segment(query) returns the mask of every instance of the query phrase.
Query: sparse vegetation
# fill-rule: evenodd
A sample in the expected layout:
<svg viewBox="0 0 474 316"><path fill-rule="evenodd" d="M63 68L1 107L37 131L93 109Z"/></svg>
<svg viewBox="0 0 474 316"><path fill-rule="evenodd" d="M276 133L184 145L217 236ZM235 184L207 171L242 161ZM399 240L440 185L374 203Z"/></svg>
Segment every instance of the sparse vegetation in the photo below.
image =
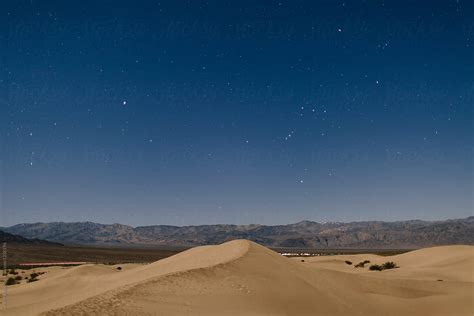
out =
<svg viewBox="0 0 474 316"><path fill-rule="evenodd" d="M362 261L355 265L355 268L361 268L365 267L365 264L370 263L370 260L365 260L363 261Z"/></svg>
<svg viewBox="0 0 474 316"><path fill-rule="evenodd" d="M382 271L383 269L384 268L380 265L374 264L370 266L369 269L369 270L374 271Z"/></svg>
<svg viewBox="0 0 474 316"><path fill-rule="evenodd" d="M398 268L398 267L394 262L390 261L388 261L381 265L374 264L369 267L369 270L375 271L379 271L391 269Z"/></svg>
<svg viewBox="0 0 474 316"><path fill-rule="evenodd" d="M394 262L390 261L389 262L385 262L382 266L382 267L384 270L397 268L397 266Z"/></svg>
<svg viewBox="0 0 474 316"><path fill-rule="evenodd" d="M9 274L15 275L19 274L18 273L14 268L10 270Z"/></svg>
<svg viewBox="0 0 474 316"><path fill-rule="evenodd" d="M15 280L20 281L23 279L22 276L18 275L15 277Z"/></svg>
<svg viewBox="0 0 474 316"><path fill-rule="evenodd" d="M39 274L34 272L30 274L30 277L27 282L29 283L33 282L38 281L38 278Z"/></svg>
<svg viewBox="0 0 474 316"><path fill-rule="evenodd" d="M9 286L9 285L13 285L17 284L17 280L16 282L15 278L11 277L9 278L8 278L5 284Z"/></svg>
<svg viewBox="0 0 474 316"><path fill-rule="evenodd" d="M115 268L120 271L121 270L123 269L119 266L120 267Z"/></svg>
<svg viewBox="0 0 474 316"><path fill-rule="evenodd" d="M352 262L347 260L344 262L348 265L352 265Z"/></svg>

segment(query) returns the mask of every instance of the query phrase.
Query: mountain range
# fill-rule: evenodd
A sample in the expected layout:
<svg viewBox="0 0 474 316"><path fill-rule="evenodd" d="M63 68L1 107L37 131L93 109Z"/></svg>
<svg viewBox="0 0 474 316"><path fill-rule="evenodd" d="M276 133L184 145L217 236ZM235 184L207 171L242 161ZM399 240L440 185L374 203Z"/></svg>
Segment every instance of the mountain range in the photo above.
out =
<svg viewBox="0 0 474 316"><path fill-rule="evenodd" d="M16 235L4 232L5 231L0 230L0 243L4 243L4 242L17 244L36 245L50 245L63 246L60 243L47 241L34 238L35 239L28 239L22 236L18 235Z"/></svg>
<svg viewBox="0 0 474 316"><path fill-rule="evenodd" d="M20 235L26 238L34 238L68 244L97 245L149 245L172 246L192 246L222 243L234 239L248 239L270 247L290 247L324 249L353 248L365 249L376 248L380 249L413 248L441 245L465 244L474 245L474 216L461 219L456 219L440 221L429 221L415 220L391 222L376 221L354 222L345 223L339 222L331 222L321 223L310 221L302 221L294 224L270 226L253 224L249 225L229 225L225 224L190 226L179 226L159 225L134 227L120 224L101 224L90 222L57 222L20 224L0 229L8 233Z"/></svg>

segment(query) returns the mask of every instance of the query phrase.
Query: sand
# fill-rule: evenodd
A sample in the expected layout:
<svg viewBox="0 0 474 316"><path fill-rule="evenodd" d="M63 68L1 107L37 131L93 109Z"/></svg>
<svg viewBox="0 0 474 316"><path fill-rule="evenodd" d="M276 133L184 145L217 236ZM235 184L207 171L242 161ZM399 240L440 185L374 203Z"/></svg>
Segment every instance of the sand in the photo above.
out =
<svg viewBox="0 0 474 316"><path fill-rule="evenodd" d="M374 255L350 255L304 258L286 258L258 244L244 240L236 240L216 246L197 247L148 265L121 265L122 271L116 270L117 266L87 265L71 268L43 268L46 272L37 282L20 284L9 287L8 311L2 311L2 315L236 315L460 315L474 315L474 246L449 246L428 248L390 257L382 257ZM387 261L395 261L400 267L396 269L381 271L370 271L366 268L359 268L346 264L346 259L355 263L365 260L380 264Z"/></svg>

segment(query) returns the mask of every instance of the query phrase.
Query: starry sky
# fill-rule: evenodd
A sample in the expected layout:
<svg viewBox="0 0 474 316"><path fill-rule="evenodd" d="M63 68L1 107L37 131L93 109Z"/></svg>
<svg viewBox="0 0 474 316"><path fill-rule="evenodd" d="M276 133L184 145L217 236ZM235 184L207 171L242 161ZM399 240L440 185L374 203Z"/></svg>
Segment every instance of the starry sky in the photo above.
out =
<svg viewBox="0 0 474 316"><path fill-rule="evenodd" d="M302 220L335 221L426 219L431 220L465 217L473 214L473 59L474 1L326 1L235 1L142 1L86 1L19 0L0 3L0 226L39 221L89 221L138 225L167 224L179 225L225 223L285 224Z"/></svg>

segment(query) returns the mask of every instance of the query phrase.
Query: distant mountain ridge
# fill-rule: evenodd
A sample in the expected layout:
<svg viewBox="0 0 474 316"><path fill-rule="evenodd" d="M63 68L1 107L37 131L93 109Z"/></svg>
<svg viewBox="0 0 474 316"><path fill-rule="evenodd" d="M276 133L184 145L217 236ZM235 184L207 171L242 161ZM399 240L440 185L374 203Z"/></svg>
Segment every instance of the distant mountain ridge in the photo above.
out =
<svg viewBox="0 0 474 316"><path fill-rule="evenodd" d="M193 246L220 243L235 239L248 239L272 247L327 248L387 248L412 248L453 244L474 244L474 215L468 218L439 221L429 221L415 220L391 222L373 221L341 223L337 222L320 223L309 221L302 221L294 224L270 226L253 224L243 225L218 224L214 225L186 226L155 225L134 227L120 224L101 224L90 222L74 222L70 223L60 222L20 224L0 229L6 232L19 235L28 238L37 238L54 242L74 244L147 245Z"/></svg>
<svg viewBox="0 0 474 316"><path fill-rule="evenodd" d="M7 233L1 230L0 231L0 243L5 243L3 242L19 244L36 245L57 245L55 246L62 245L61 243L47 241L34 238L35 239L28 239L22 236L13 234Z"/></svg>

